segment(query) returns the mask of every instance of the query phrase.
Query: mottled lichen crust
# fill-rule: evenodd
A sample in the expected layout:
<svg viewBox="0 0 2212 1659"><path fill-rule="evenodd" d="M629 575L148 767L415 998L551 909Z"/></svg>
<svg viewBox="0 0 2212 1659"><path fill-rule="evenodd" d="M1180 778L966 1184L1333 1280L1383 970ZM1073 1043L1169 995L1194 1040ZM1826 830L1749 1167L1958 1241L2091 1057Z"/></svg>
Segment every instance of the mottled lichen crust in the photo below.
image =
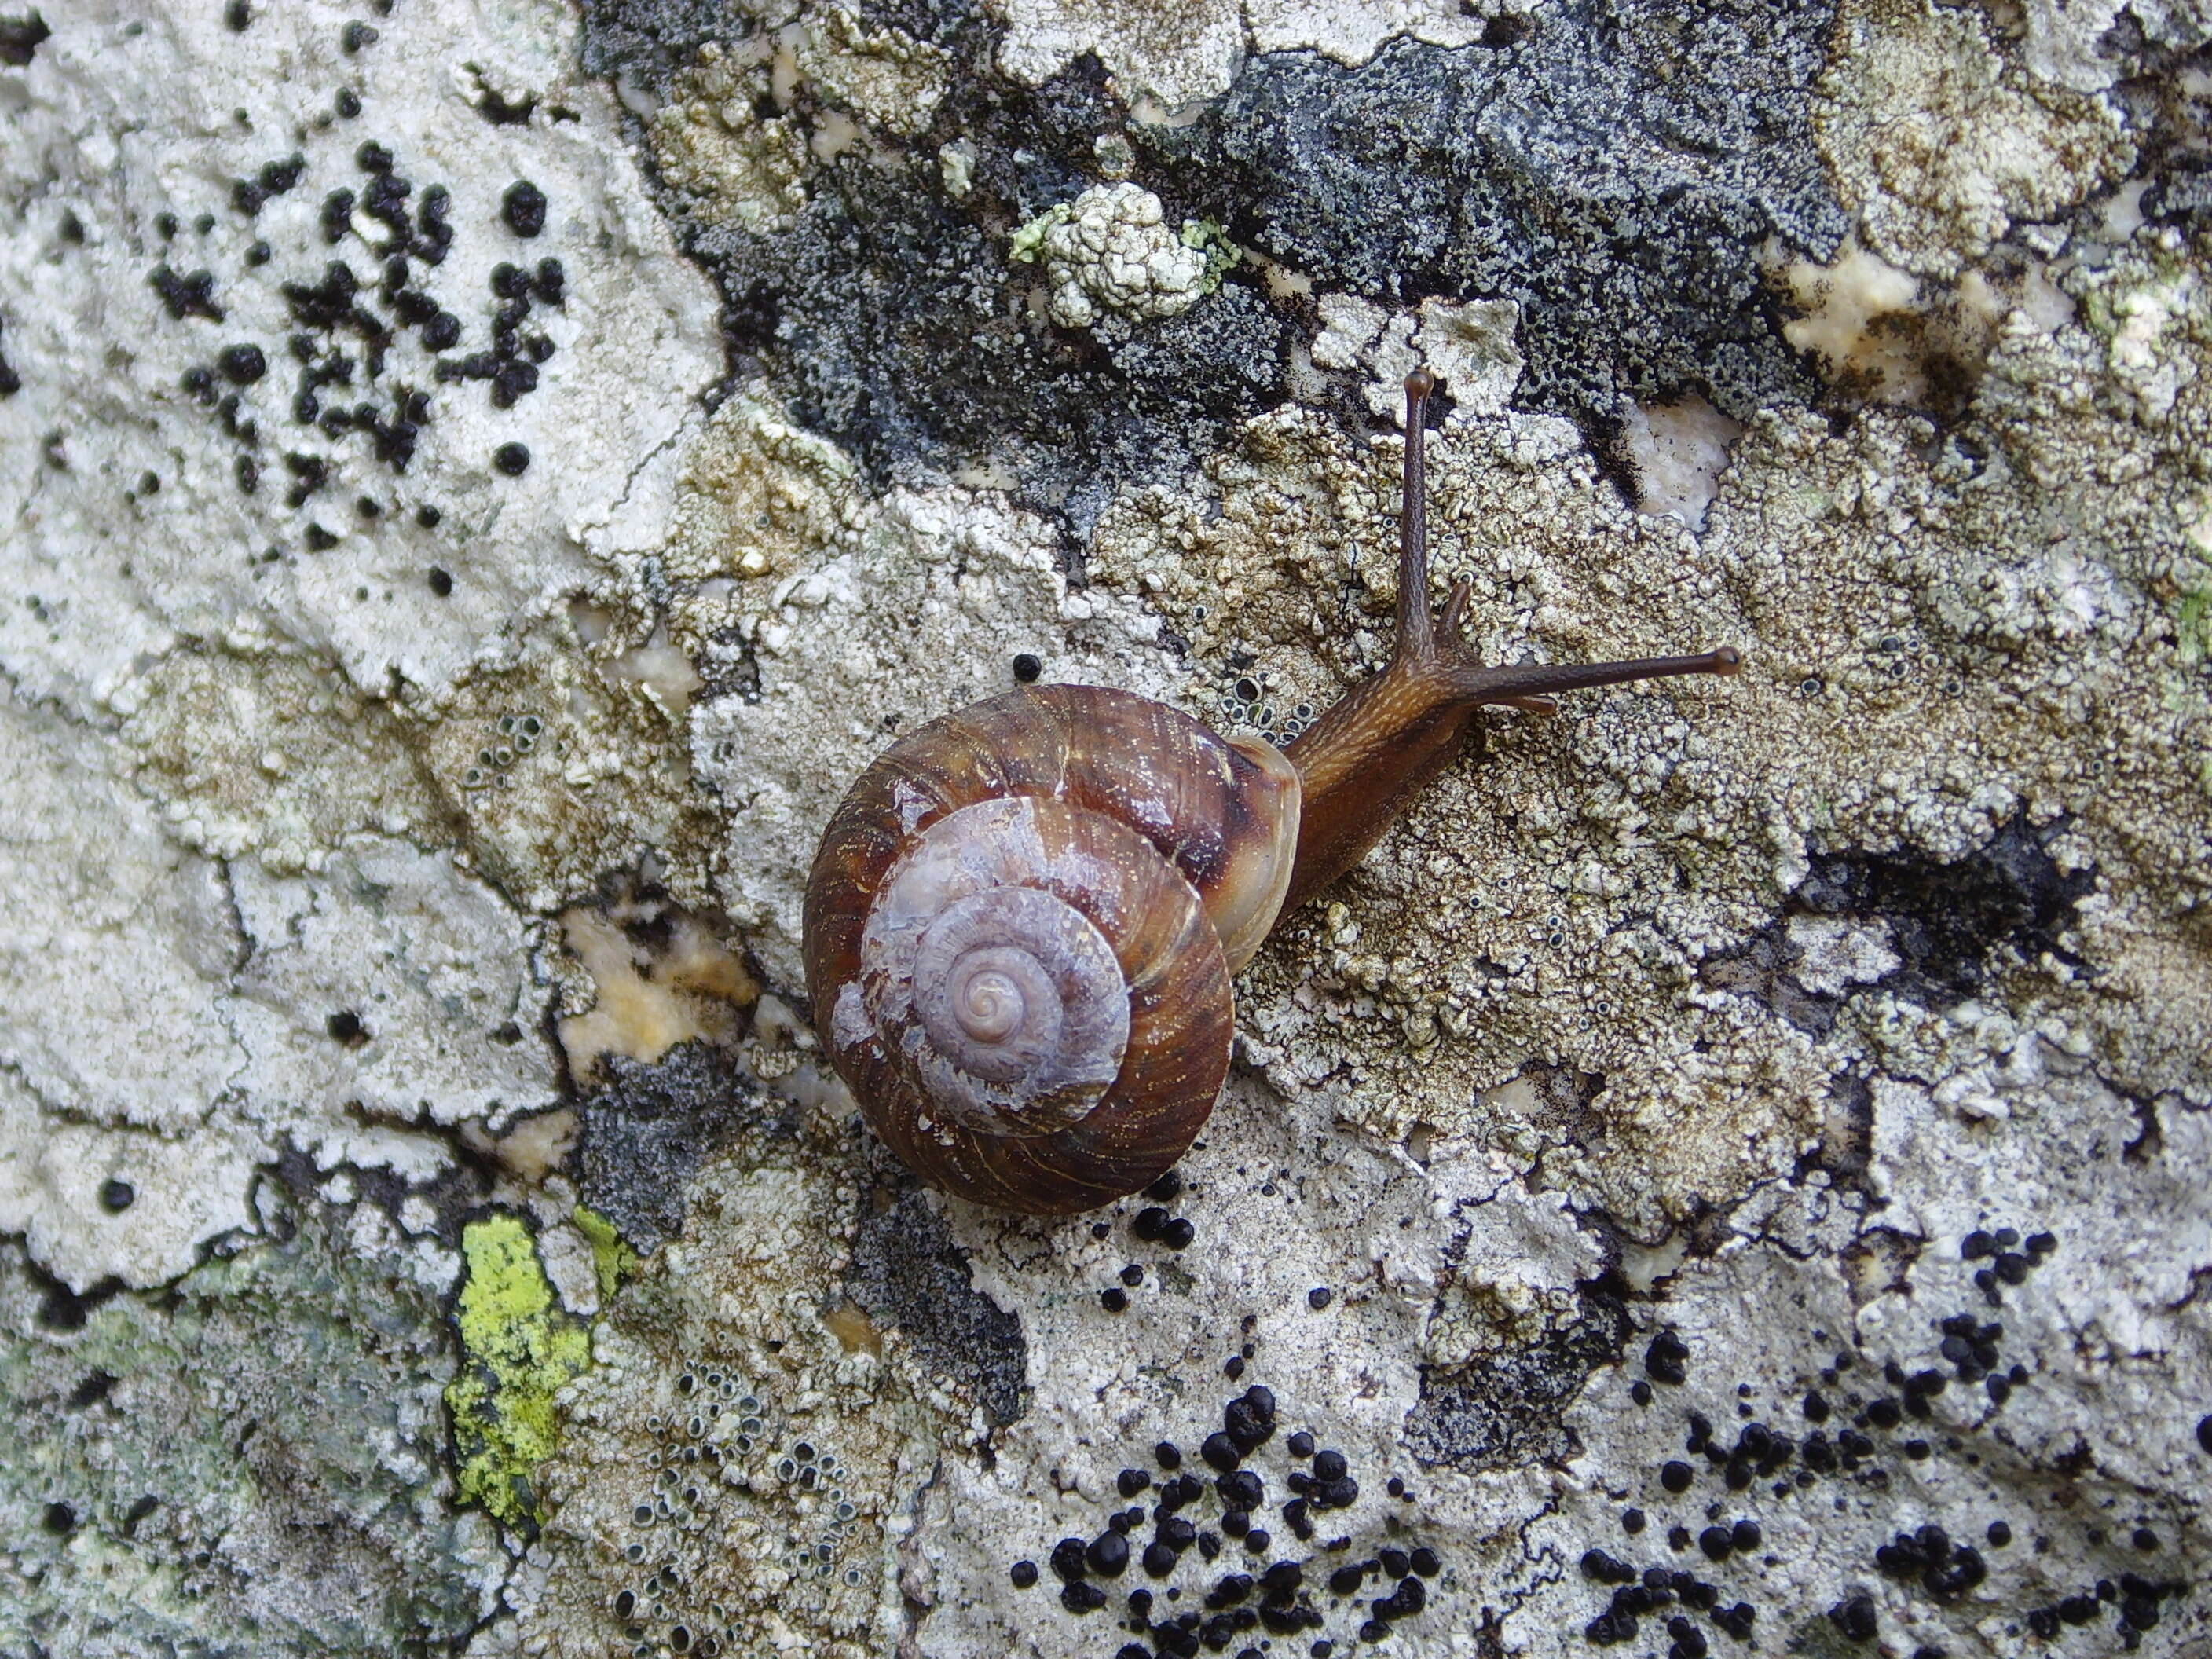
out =
<svg viewBox="0 0 2212 1659"><path fill-rule="evenodd" d="M911 1531L915 1489L928 1484L941 1449L979 1434L987 1419L913 1364L902 1340L837 1296L860 1193L820 1166L850 1156L849 1129L829 1134L744 1134L694 1182L694 1240L665 1246L592 1337L593 1368L562 1396L568 1439L544 1480L556 1518L508 1591L523 1650L556 1656L599 1654L617 1639L730 1654L793 1644L842 1659L891 1650L905 1622L898 1546Z"/></svg>
<svg viewBox="0 0 2212 1659"><path fill-rule="evenodd" d="M364 1654L463 1644L495 1610L508 1564L489 1520L454 1504L440 1394L456 1362L434 1285L416 1282L422 1250L372 1203L328 1206L272 1180L257 1197L267 1236L196 1267L157 1296L128 1291L76 1298L40 1275L14 1242L0 1249L0 1395L11 1425L0 1468L0 1644L109 1659L220 1644L252 1654Z"/></svg>

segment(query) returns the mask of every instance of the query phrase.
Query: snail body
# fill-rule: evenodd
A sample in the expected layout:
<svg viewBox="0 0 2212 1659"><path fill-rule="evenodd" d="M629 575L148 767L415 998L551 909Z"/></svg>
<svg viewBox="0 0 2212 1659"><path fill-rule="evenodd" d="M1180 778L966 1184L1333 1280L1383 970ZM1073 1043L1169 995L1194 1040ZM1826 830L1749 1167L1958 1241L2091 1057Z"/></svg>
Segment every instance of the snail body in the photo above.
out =
<svg viewBox="0 0 2212 1659"><path fill-rule="evenodd" d="M1410 377L1397 643L1390 665L1354 690L1287 747L1222 736L1169 706L1109 688L1059 685L1012 690L927 723L895 742L856 781L831 818L813 865L805 908L804 962L817 1029L836 1066L878 1133L925 1180L975 1202L1030 1213L1073 1214L1139 1189L1171 1167L1205 1123L1226 1075L1234 1028L1232 981L1280 916L1348 869L1458 753L1474 712L1485 702L1547 709L1553 691L1672 674L1735 672L1735 652L1588 666L1484 666L1459 639L1468 589L1455 587L1438 623L1429 612L1422 481L1422 418L1431 380Z"/></svg>

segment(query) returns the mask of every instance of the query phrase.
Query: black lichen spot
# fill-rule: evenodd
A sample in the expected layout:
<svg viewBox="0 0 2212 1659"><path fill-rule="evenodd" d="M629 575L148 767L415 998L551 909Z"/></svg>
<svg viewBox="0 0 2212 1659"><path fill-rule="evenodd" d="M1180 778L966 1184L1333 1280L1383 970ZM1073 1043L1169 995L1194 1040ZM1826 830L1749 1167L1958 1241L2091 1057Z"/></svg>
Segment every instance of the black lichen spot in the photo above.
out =
<svg viewBox="0 0 2212 1659"><path fill-rule="evenodd" d="M531 455L527 447L519 441L511 441L498 447L492 458L494 467L507 477L519 477L527 470L531 462Z"/></svg>
<svg viewBox="0 0 2212 1659"><path fill-rule="evenodd" d="M966 1388L994 1425L1011 1423L1026 1409L1026 1347L1019 1322L972 1287L967 1261L945 1221L928 1204L919 1184L909 1181L865 1195L844 1289L878 1324L900 1328L924 1367Z"/></svg>
<svg viewBox="0 0 2212 1659"><path fill-rule="evenodd" d="M1875 1603L1871 1596L1863 1593L1844 1598L1830 1607L1827 1617L1846 1639L1855 1643L1872 1641L1879 1631Z"/></svg>
<svg viewBox="0 0 2212 1659"><path fill-rule="evenodd" d="M502 197L501 216L511 230L520 237L533 238L541 234L545 228L548 204L544 193L531 181L520 180L511 185Z"/></svg>
<svg viewBox="0 0 2212 1659"><path fill-rule="evenodd" d="M136 1198L135 1189L131 1183L119 1178L112 1177L103 1182L100 1193L100 1201L102 1208L111 1214L120 1213L131 1207Z"/></svg>
<svg viewBox="0 0 2212 1659"><path fill-rule="evenodd" d="M1036 655L1028 653L1017 653L1012 661L1012 674L1016 683L1026 684L1036 681L1042 672L1042 661Z"/></svg>
<svg viewBox="0 0 2212 1659"><path fill-rule="evenodd" d="M337 1011L329 1015L325 1021L326 1032L333 1040L349 1048L356 1048L364 1045L370 1040L370 1034L358 1013L350 1009Z"/></svg>
<svg viewBox="0 0 2212 1659"><path fill-rule="evenodd" d="M1584 1295L1582 1317L1571 1325L1550 1330L1534 1345L1453 1370L1423 1367L1419 1400L1406 1422L1406 1443L1425 1464L1446 1463L1472 1473L1566 1457L1577 1445L1562 1419L1595 1369L1620 1361L1632 1328L1625 1309L1613 1297L1590 1291Z"/></svg>
<svg viewBox="0 0 2212 1659"><path fill-rule="evenodd" d="M1675 1332L1665 1329L1655 1336L1647 1347L1644 1358L1645 1372L1654 1382L1679 1386L1686 1380L1689 1349Z"/></svg>
<svg viewBox="0 0 2212 1659"><path fill-rule="evenodd" d="M0 352L0 397L12 396L21 390L21 383L20 378L7 359L3 352ZM0 333L4 333L4 321L0 321Z"/></svg>
<svg viewBox="0 0 2212 1659"><path fill-rule="evenodd" d="M355 55L380 40L380 33L374 26L356 20L346 24L341 33L341 49L346 55Z"/></svg>
<svg viewBox="0 0 2212 1659"><path fill-rule="evenodd" d="M2051 831L2039 833L2016 817L1978 851L1948 865L1908 854L1816 854L1796 902L1814 914L1887 921L1892 947L1905 964L1882 984L1934 1007L1946 1007L1981 993L2008 958L2032 966L2045 953L2077 968L2082 965L2058 943L2076 904L2095 886L2093 872L2062 873L2045 848Z"/></svg>
<svg viewBox="0 0 2212 1659"><path fill-rule="evenodd" d="M433 566L428 573L428 583L434 596L442 599L450 596L453 588L453 580L451 574L442 568Z"/></svg>
<svg viewBox="0 0 2212 1659"><path fill-rule="evenodd" d="M225 313L214 299L214 276L204 269L180 276L164 263L149 274L149 281L160 296L173 319L181 320L192 315L217 322L224 320Z"/></svg>
<svg viewBox="0 0 2212 1659"><path fill-rule="evenodd" d="M527 125L536 106L536 100L526 94L511 104L489 86L484 86L476 105L478 114L488 123L494 125Z"/></svg>
<svg viewBox="0 0 2212 1659"><path fill-rule="evenodd" d="M36 10L24 16L0 17L0 64L14 67L26 67L31 63L37 48L51 35L51 29Z"/></svg>

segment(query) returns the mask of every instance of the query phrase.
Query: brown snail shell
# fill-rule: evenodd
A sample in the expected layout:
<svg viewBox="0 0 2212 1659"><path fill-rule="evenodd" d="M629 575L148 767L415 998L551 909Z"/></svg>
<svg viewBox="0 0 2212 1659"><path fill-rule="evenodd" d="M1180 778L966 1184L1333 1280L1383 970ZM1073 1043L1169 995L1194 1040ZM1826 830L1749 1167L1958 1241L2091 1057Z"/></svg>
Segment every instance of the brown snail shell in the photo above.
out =
<svg viewBox="0 0 2212 1659"><path fill-rule="evenodd" d="M1007 693L922 726L892 745L857 780L830 822L810 878L805 924L807 985L832 1060L884 1139L926 1179L976 1202L1036 1213L1073 1213L1138 1189L1174 1164L1207 1118L1226 1074L1234 1024L1231 976L1259 946L1284 899L1297 842L1300 784L1288 761L1266 744L1230 742L1178 711L1123 691L1054 685Z"/></svg>

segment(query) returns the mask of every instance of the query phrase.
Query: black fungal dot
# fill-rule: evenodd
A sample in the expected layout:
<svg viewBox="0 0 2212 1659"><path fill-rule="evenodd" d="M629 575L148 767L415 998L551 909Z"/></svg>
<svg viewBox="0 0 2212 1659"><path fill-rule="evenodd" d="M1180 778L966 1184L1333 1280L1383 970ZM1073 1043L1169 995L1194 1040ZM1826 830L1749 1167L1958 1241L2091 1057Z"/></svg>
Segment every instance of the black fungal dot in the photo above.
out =
<svg viewBox="0 0 2212 1659"><path fill-rule="evenodd" d="M514 234L525 238L533 238L541 234L545 226L548 204L544 193L531 181L522 180L511 185L502 198L502 217Z"/></svg>
<svg viewBox="0 0 2212 1659"><path fill-rule="evenodd" d="M1065 1585L1060 1595L1061 1604L1069 1611L1079 1614L1086 1613L1103 1606L1107 1598L1104 1591L1096 1585L1085 1582L1075 1582Z"/></svg>
<svg viewBox="0 0 2212 1659"><path fill-rule="evenodd" d="M450 595L453 587L453 580L451 574L441 568L433 566L428 573L428 583L434 595L442 599Z"/></svg>
<svg viewBox="0 0 2212 1659"><path fill-rule="evenodd" d="M1668 1492L1678 1495L1687 1491L1693 1479L1693 1472L1690 1465L1680 1460L1671 1460L1663 1465L1660 1473L1661 1485Z"/></svg>
<svg viewBox="0 0 2212 1659"><path fill-rule="evenodd" d="M243 33L252 21L251 10L246 0L228 0L225 11L225 21L229 29L235 33Z"/></svg>
<svg viewBox="0 0 2212 1659"><path fill-rule="evenodd" d="M309 549L315 551L326 551L338 544L339 538L319 524L311 522L306 528L305 539Z"/></svg>
<svg viewBox="0 0 2212 1659"><path fill-rule="evenodd" d="M492 459L494 466L501 472L509 477L519 477L527 470L532 460L528 447L519 441L510 441L500 446L495 452Z"/></svg>
<svg viewBox="0 0 2212 1659"><path fill-rule="evenodd" d="M1126 1291L1118 1286L1113 1286L1100 1292L1101 1305L1109 1312L1118 1313L1124 1311L1129 1304Z"/></svg>
<svg viewBox="0 0 2212 1659"><path fill-rule="evenodd" d="M1307 1299L1310 1308L1316 1311L1323 1310L1328 1305L1332 1296L1331 1288L1325 1286L1317 1286L1308 1291Z"/></svg>
<svg viewBox="0 0 2212 1659"><path fill-rule="evenodd" d="M1878 1626L1875 1604L1871 1596L1863 1594L1840 1600L1828 1610L1827 1617L1849 1641L1862 1643L1872 1640L1877 1633Z"/></svg>
<svg viewBox="0 0 2212 1659"><path fill-rule="evenodd" d="M1012 674L1017 684L1033 684L1040 676L1042 666L1041 659L1032 653L1020 653L1012 659Z"/></svg>
<svg viewBox="0 0 2212 1659"><path fill-rule="evenodd" d="M43 1525L47 1532L58 1537L67 1537L75 1531L77 1524L77 1516L73 1508L66 1503L57 1500L47 1504L43 1513Z"/></svg>
<svg viewBox="0 0 2212 1659"><path fill-rule="evenodd" d="M267 365L264 353L258 345L248 343L228 346L218 355L217 366L223 376L235 385L245 386L258 381L266 374Z"/></svg>
<svg viewBox="0 0 2212 1659"><path fill-rule="evenodd" d="M374 26L356 21L347 23L341 34L341 49L347 55L356 54L380 40L380 33Z"/></svg>
<svg viewBox="0 0 2212 1659"><path fill-rule="evenodd" d="M1172 1471L1179 1468L1182 1461L1180 1450L1172 1443L1163 1441L1156 1445L1154 1451L1156 1460L1163 1469Z"/></svg>
<svg viewBox="0 0 2212 1659"><path fill-rule="evenodd" d="M1023 1559L1012 1564L1010 1572L1011 1581L1016 1589L1028 1589L1035 1586L1039 1576L1038 1570L1033 1560Z"/></svg>
<svg viewBox="0 0 2212 1659"><path fill-rule="evenodd" d="M336 96L334 104L337 113L343 118L350 119L358 117L363 106L357 94L350 88L342 88Z"/></svg>
<svg viewBox="0 0 2212 1659"><path fill-rule="evenodd" d="M136 1200L135 1189L130 1182L118 1178L111 1177L103 1182L100 1191L100 1201L102 1207L110 1213L118 1213L129 1208Z"/></svg>
<svg viewBox="0 0 2212 1659"><path fill-rule="evenodd" d="M1686 1380L1686 1363L1690 1351L1676 1334L1671 1331L1662 1331L1648 1344L1644 1360L1646 1373L1654 1382L1678 1386Z"/></svg>
<svg viewBox="0 0 2212 1659"><path fill-rule="evenodd" d="M340 1010L328 1016L325 1022L327 1034L334 1040L349 1048L358 1047L367 1042L370 1036L358 1013L351 1010Z"/></svg>
<svg viewBox="0 0 2212 1659"><path fill-rule="evenodd" d="M1160 1241L1170 1249L1180 1252L1194 1241L1195 1231L1194 1224L1186 1218L1177 1218L1168 1222L1160 1232Z"/></svg>
<svg viewBox="0 0 2212 1659"><path fill-rule="evenodd" d="M2212 1414L2208 1414L2198 1421L2196 1429L2196 1437L2201 1449L2209 1455L2212 1455Z"/></svg>

